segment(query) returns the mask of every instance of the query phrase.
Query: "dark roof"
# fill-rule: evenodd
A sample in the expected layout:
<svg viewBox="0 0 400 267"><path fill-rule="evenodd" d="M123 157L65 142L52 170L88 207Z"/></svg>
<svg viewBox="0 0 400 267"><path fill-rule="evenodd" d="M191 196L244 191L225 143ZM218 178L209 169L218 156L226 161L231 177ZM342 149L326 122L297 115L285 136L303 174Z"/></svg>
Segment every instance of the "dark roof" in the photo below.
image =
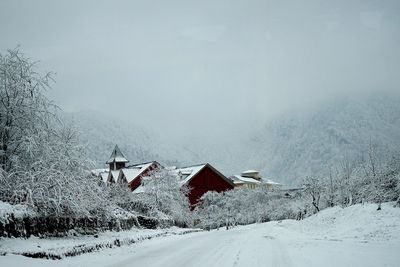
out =
<svg viewBox="0 0 400 267"><path fill-rule="evenodd" d="M110 164L115 162L120 163L128 163L129 161L129 159L128 161L120 150L118 146L116 145L111 155L109 160L105 163Z"/></svg>

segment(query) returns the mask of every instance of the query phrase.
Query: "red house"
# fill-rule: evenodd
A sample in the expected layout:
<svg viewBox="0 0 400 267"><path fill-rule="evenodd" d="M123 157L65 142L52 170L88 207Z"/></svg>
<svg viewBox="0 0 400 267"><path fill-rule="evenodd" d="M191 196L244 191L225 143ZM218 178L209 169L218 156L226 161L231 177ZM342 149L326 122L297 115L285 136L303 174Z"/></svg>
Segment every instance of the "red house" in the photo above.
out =
<svg viewBox="0 0 400 267"><path fill-rule="evenodd" d="M189 200L192 207L196 205L200 200L203 194L209 191L223 192L224 191L233 189L234 185L232 181L226 177L212 166L207 163L205 164L198 165L182 168L177 170L179 175L181 179L181 184L189 186L191 190L189 194Z"/></svg>
<svg viewBox="0 0 400 267"><path fill-rule="evenodd" d="M175 170L179 180L180 180L181 186L186 185L191 189L188 196L191 206L194 207L199 201L203 194L209 191L223 192L224 191L234 189L234 183L213 167L208 163L177 169ZM155 161L135 165L125 166L129 162L125 157L118 147L117 145L116 145L107 163L109 166L107 181L108 184L113 183L127 183L132 191L136 190L142 183L142 178L151 175L152 172L162 169L162 165ZM101 177L105 176L101 172Z"/></svg>

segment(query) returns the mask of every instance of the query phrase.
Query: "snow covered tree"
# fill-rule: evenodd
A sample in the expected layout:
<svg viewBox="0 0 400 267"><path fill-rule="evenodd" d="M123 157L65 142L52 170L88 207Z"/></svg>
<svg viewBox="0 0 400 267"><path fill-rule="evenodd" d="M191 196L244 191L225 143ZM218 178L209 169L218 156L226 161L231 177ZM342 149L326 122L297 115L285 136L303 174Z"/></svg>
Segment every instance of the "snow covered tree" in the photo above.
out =
<svg viewBox="0 0 400 267"><path fill-rule="evenodd" d="M287 198L281 191L272 192L261 188L253 190L244 189L227 191L222 193L212 192L208 192L203 195L200 203L195 210L195 214L198 222L198 226L204 229L218 228L224 225L229 227L233 225L257 223L273 220L292 219L298 218L301 212L301 219L307 214L313 214L309 210L309 205L301 192L296 193L292 198Z"/></svg>
<svg viewBox="0 0 400 267"><path fill-rule="evenodd" d="M386 190L384 190L385 176L384 174L386 167L382 157L379 157L377 151L377 146L370 141L367 151L363 155L361 159L361 166L363 173L358 180L363 182L363 186L360 186L359 189L362 193L364 199L368 201L374 202L378 204L378 210L382 209L381 208L381 204L385 199Z"/></svg>
<svg viewBox="0 0 400 267"><path fill-rule="evenodd" d="M381 149L378 155L378 147L370 143L367 149L356 159L354 159L350 162L345 160L341 162L339 168L337 169L335 181L337 188L338 204L346 206L358 203L363 203L367 201L377 203L379 210L382 202L396 200L398 196L396 189L398 183L396 176L398 172L398 157L396 153L393 154L387 150Z"/></svg>
<svg viewBox="0 0 400 267"><path fill-rule="evenodd" d="M386 163L381 174L380 183L380 190L382 197L382 201L396 201L397 205L400 204L400 158L398 154L397 154L392 157L390 161Z"/></svg>
<svg viewBox="0 0 400 267"><path fill-rule="evenodd" d="M142 186L138 188L142 192L134 194L136 200L149 208L149 215L157 217L162 217L166 214L166 218L172 219L176 224L188 226L192 225L193 221L187 196L189 189L185 186L181 186L178 178L174 172L169 170L162 169L153 172L148 176L142 178Z"/></svg>
<svg viewBox="0 0 400 267"><path fill-rule="evenodd" d="M397 197L396 203L396 206L399 207L400 207L400 172L398 172L395 177L397 181L396 190L395 188Z"/></svg>
<svg viewBox="0 0 400 267"><path fill-rule="evenodd" d="M53 115L55 106L45 97L44 93L50 86L52 79L51 73L41 75L36 72L36 65L23 55L17 48L13 50L8 50L5 55L0 54L0 166L3 170L8 171L12 168L13 162L25 153L24 147L29 140L28 137L41 132L43 127L47 128L49 117Z"/></svg>
<svg viewBox="0 0 400 267"><path fill-rule="evenodd" d="M224 210L224 206L226 199L224 199L224 195L221 193L211 191L205 193L201 198L200 204L196 208L196 216L200 223L200 227L207 230L215 228L218 228L224 224L225 218Z"/></svg>
<svg viewBox="0 0 400 267"><path fill-rule="evenodd" d="M354 182L353 175L355 167L355 164L353 160L352 160L346 155L340 163L342 183L343 188L342 189L344 192L345 198L348 205L352 205L354 200L353 200L356 193L357 189Z"/></svg>
<svg viewBox="0 0 400 267"><path fill-rule="evenodd" d="M48 216L70 215L87 216L94 212L102 210L101 204L103 200L101 192L95 180L91 178L88 171L91 165L86 157L84 148L80 145L77 132L72 126L61 121L57 115L57 108L45 95L46 90L50 88L51 74L41 75L36 72L36 65L22 54L18 49L10 50L4 55L0 55L0 198L4 201L19 203L26 203L36 208L42 214Z"/></svg>
<svg viewBox="0 0 400 267"><path fill-rule="evenodd" d="M56 216L65 215L87 216L94 212L102 209L103 195L100 188L95 181L89 174L88 170L91 166L89 161L85 157L85 151L75 136L71 134L73 130L69 128L53 128L40 132L38 135L26 137L31 141L25 145L25 154L14 161L13 168L9 171L7 176L8 194L2 196L8 201L13 202L24 202L36 207L44 215Z"/></svg>

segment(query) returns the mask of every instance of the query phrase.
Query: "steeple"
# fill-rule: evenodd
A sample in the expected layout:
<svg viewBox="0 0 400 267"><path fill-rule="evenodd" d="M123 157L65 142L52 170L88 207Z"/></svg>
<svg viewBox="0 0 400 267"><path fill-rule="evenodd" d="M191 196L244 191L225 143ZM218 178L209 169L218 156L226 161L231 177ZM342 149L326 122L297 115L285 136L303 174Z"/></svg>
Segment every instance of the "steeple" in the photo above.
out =
<svg viewBox="0 0 400 267"><path fill-rule="evenodd" d="M108 164L109 164L110 170L118 170L125 167L125 164L129 162L129 159L128 161L120 150L118 146L119 145L116 145L111 155L109 160L105 163Z"/></svg>

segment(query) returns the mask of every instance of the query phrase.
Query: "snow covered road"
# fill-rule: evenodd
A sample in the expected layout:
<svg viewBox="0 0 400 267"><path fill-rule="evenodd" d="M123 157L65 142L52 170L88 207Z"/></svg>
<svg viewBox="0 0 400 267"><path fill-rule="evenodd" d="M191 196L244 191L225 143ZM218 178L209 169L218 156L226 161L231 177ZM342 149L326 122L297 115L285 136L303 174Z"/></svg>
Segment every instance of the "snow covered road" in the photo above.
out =
<svg viewBox="0 0 400 267"><path fill-rule="evenodd" d="M356 205L342 210L340 207L325 210L316 215L301 221L286 220L281 222L273 222L243 226L239 226L229 230L224 229L193 233L185 235L172 235L149 240L129 246L111 249L105 249L99 252L82 255L57 261L33 259L14 255L0 256L0 266L108 266L121 267L125 266L152 267L194 267L198 266L207 267L225 267L256 266L288 267L292 266L307 267L321 266L328 267L343 267L347 266L356 267L400 267L400 209L394 209L387 205L380 212L376 212L376 205Z"/></svg>
<svg viewBox="0 0 400 267"><path fill-rule="evenodd" d="M287 225L283 222L262 224L240 227L227 231L223 230L192 234L184 236L177 236L156 240L152 240L131 251L129 255L120 255L120 260L116 257L105 266L119 267L124 266L168 267L191 266L205 266L209 267L216 266L283 266L287 267L294 266L364 266L400 266L400 259L398 252L400 248L399 244L383 242L351 241L346 241L334 239L321 239L308 237L303 234L294 232L291 224Z"/></svg>
<svg viewBox="0 0 400 267"><path fill-rule="evenodd" d="M109 266L152 266L156 267L177 266L255 266L266 266L266 263L271 262L275 266L291 266L290 258L285 249L277 239L267 235L268 232L252 231L252 228L238 228L227 231L223 230L193 234L170 238L167 240L154 240L148 242L141 247L132 252L132 255L128 256L124 259L116 262Z"/></svg>
<svg viewBox="0 0 400 267"><path fill-rule="evenodd" d="M400 246L399 242L355 240L348 240L332 239L321 236L310 236L298 231L296 226L298 222L285 221L281 223L275 222L238 227L227 231L223 229L178 236L170 236L153 239L136 245L112 249L107 249L101 252L83 255L58 261L39 260L26 258L21 256L11 256L13 260L11 266L25 266L25 262L31 266L68 266L106 266L121 267L125 266L154 267L195 267L199 266L206 267L237 267L244 266L248 267L267 266L277 267L304 266L310 267L317 266L331 267L346 266L375 267L379 266L396 267L400 266Z"/></svg>

